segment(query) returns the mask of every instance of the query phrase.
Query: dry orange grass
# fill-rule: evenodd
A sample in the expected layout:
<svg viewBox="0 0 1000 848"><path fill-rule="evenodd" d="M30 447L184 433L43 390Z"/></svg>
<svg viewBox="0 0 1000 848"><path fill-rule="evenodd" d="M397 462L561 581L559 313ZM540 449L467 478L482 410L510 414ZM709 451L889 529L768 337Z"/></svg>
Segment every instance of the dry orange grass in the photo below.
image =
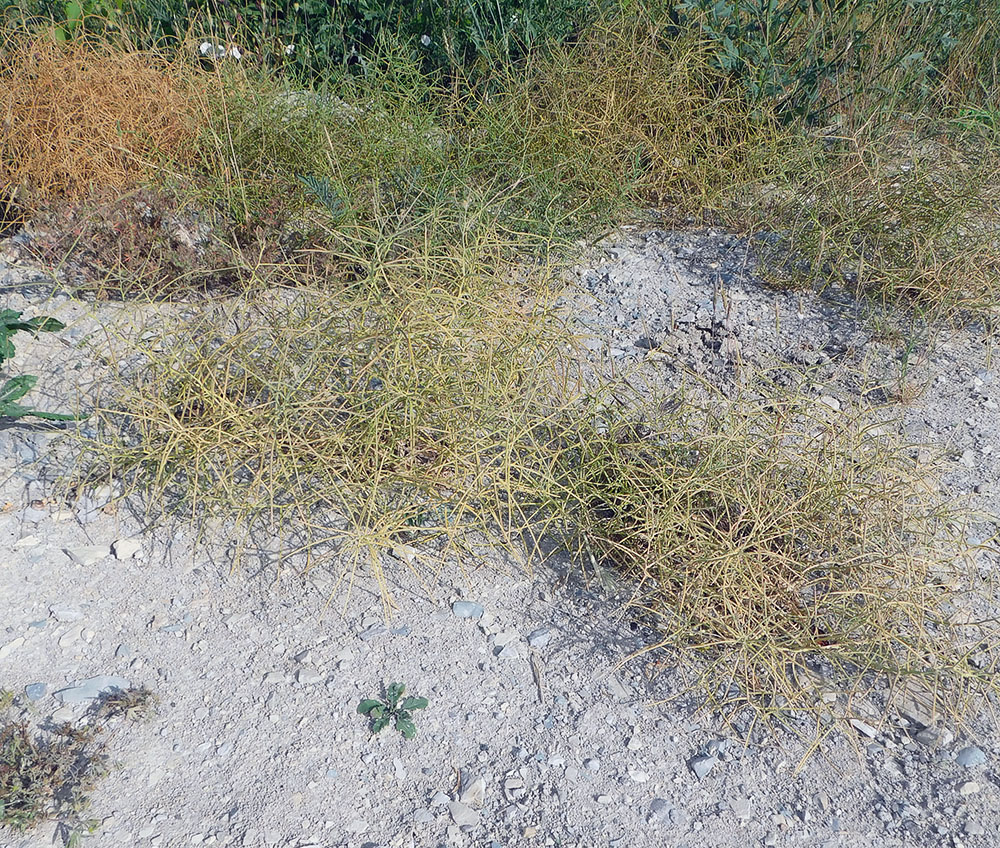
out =
<svg viewBox="0 0 1000 848"><path fill-rule="evenodd" d="M0 187L26 187L31 195L82 198L94 187L124 190L143 182L162 158L176 154L193 135L194 123L185 97L181 65L148 53L122 50L91 40L60 44L46 36L21 34L9 37L0 49L0 132Z"/></svg>

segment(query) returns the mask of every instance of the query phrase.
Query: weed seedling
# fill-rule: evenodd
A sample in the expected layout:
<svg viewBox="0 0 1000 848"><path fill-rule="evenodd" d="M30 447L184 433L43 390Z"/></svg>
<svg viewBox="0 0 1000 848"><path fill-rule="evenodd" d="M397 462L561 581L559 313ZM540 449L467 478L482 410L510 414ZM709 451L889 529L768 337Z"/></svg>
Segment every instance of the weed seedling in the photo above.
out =
<svg viewBox="0 0 1000 848"><path fill-rule="evenodd" d="M32 375L21 375L7 380L0 389L0 417L17 418L32 416L43 419L64 421L77 419L74 415L33 410L17 402L35 386L38 378ZM15 350L12 338L17 332L22 331L36 335L40 332L56 332L65 328L63 323L51 317L38 317L25 321L20 320L22 313L7 308L0 312L0 365L14 356Z"/></svg>
<svg viewBox="0 0 1000 848"><path fill-rule="evenodd" d="M370 717L372 734L378 733L394 721L395 727L407 739L413 739L416 733L416 728L412 719L412 710L427 708L428 700L422 697L409 697L401 701L405 688L404 683L392 683L387 688L384 700L374 699L365 699L360 702L357 709L358 713Z"/></svg>

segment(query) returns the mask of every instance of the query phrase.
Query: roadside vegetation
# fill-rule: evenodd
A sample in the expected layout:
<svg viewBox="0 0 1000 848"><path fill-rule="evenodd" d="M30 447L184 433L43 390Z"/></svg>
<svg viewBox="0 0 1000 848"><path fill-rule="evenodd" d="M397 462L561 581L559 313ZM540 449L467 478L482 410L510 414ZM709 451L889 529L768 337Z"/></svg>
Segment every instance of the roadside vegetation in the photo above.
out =
<svg viewBox="0 0 1000 848"><path fill-rule="evenodd" d="M101 698L79 722L39 728L24 716L22 699L7 690L0 690L0 826L16 832L29 830L47 819L57 822L56 835L64 845L76 846L101 823L86 817L90 792L111 767L108 748L111 739L132 721L145 719L156 705L156 698L148 689L137 688L111 693Z"/></svg>
<svg viewBox="0 0 1000 848"><path fill-rule="evenodd" d="M9 212L44 225L35 245L50 265L71 270L78 289L97 298L170 301L171 321L137 328L112 340L122 365L96 400L81 475L142 499L151 515L223 520L249 538L282 537L287 562L336 569L344 590L364 572L374 576L392 609L392 569L442 561L488 542L535 555L555 543L577 555L583 569L618 569L634 585L637 610L714 702L776 709L822 706L819 688L858 693L878 677L921 679L947 709L992 684L992 660L970 664L993 625L968 614L989 592L964 555L963 514L946 508L932 469L864 417L838 413L759 378L733 399L704 386L685 403L625 394L617 382L584 378L571 354L574 342L551 308L575 243L655 211L669 226L717 225L759 235L772 282L782 287L846 283L861 296L944 321L993 322L1000 292L999 27L990 2L857 0L759 3L566 0L453 4L381 4L382 14L365 17L353 3L273 4L270 18L242 4L91 2L6 2L0 80L0 181ZM401 545L421 556L386 556Z"/></svg>

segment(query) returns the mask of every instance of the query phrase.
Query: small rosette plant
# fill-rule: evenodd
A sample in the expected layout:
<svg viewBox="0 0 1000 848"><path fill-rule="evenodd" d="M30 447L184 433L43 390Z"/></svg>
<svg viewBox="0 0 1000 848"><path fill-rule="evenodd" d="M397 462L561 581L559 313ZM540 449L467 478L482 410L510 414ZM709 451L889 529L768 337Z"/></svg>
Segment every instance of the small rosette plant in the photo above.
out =
<svg viewBox="0 0 1000 848"><path fill-rule="evenodd" d="M360 702L357 709L358 713L370 718L372 734L377 734L392 723L405 739L413 739L417 731L412 716L413 710L423 709L428 706L428 699L421 697L408 697L404 699L405 685L401 683L392 683L387 687L385 699L365 699Z"/></svg>

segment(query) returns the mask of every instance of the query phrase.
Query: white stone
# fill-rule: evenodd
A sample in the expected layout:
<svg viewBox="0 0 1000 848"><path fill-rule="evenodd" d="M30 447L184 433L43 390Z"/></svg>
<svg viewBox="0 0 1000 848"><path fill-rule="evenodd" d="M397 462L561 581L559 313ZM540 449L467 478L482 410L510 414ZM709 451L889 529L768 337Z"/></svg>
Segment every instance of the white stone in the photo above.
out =
<svg viewBox="0 0 1000 848"><path fill-rule="evenodd" d="M0 647L0 659L4 659L18 648L25 643L25 637L18 637L13 640Z"/></svg>
<svg viewBox="0 0 1000 848"><path fill-rule="evenodd" d="M82 546L64 549L64 553L75 563L82 566L91 566L110 555L110 550L109 546L103 545L91 545L89 546Z"/></svg>
<svg viewBox="0 0 1000 848"><path fill-rule="evenodd" d="M878 735L878 731L873 727L865 722L858 719L851 719L850 724L857 730L864 735L873 739Z"/></svg>
<svg viewBox="0 0 1000 848"><path fill-rule="evenodd" d="M478 825L480 820L480 814L475 810L463 803L458 801L453 801L448 804L450 814L456 825L474 827Z"/></svg>
<svg viewBox="0 0 1000 848"><path fill-rule="evenodd" d="M139 540L130 538L116 540L112 545L111 549L116 559L121 560L131 559L142 550L142 544Z"/></svg>
<svg viewBox="0 0 1000 848"><path fill-rule="evenodd" d="M484 778L480 776L471 781L462 789L458 800L462 803L473 807L482 808L485 802L485 798L486 784Z"/></svg>

